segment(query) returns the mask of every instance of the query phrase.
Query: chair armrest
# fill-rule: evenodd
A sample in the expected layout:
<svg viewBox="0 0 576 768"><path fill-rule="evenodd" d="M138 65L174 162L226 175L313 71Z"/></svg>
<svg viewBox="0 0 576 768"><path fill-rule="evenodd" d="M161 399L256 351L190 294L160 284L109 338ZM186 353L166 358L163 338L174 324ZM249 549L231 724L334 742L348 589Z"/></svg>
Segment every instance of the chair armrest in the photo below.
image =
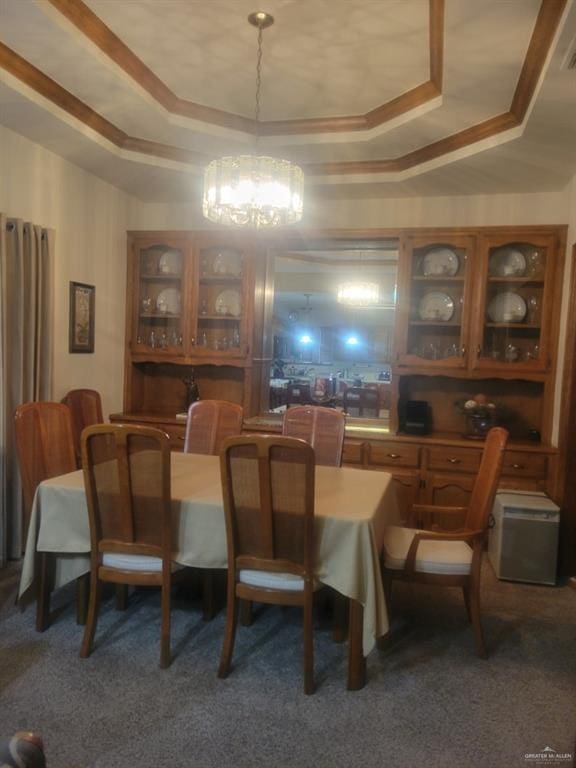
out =
<svg viewBox="0 0 576 768"><path fill-rule="evenodd" d="M412 524L416 521L416 527L420 528L424 527L424 520L430 520L434 514L459 516L464 517L468 511L468 507L446 506L423 504L413 504L408 518Z"/></svg>
<svg viewBox="0 0 576 768"><path fill-rule="evenodd" d="M418 547L421 541L427 540L440 541L463 541L472 545L475 557L481 556L484 534L483 530L462 529L458 531L419 531L415 533L406 557L404 568L404 573L411 576L415 571L415 567Z"/></svg>

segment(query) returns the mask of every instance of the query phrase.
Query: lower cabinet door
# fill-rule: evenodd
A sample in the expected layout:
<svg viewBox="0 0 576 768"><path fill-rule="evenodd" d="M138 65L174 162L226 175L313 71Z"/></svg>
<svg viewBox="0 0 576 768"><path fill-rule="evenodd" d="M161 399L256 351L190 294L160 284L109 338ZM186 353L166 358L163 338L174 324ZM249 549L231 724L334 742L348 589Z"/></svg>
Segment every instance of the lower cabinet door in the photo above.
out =
<svg viewBox="0 0 576 768"><path fill-rule="evenodd" d="M438 473L428 472L425 477L422 498L423 503L444 506L453 506L468 507L475 479L475 475ZM433 522L442 527L448 529L461 528L464 522L462 518L445 515L437 515Z"/></svg>
<svg viewBox="0 0 576 768"><path fill-rule="evenodd" d="M410 517L410 510L418 498L420 483L420 474L416 471L393 471L392 476L396 489L400 515L400 519L407 522Z"/></svg>

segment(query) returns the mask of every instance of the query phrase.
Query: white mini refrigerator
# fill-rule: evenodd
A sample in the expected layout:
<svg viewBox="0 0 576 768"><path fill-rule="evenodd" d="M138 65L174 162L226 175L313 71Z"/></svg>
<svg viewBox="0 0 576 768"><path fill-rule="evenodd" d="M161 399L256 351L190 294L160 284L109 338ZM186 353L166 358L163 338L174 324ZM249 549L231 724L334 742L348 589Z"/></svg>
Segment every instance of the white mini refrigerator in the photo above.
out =
<svg viewBox="0 0 576 768"><path fill-rule="evenodd" d="M493 510L493 526L489 531L488 557L499 579L552 585L556 584L557 561L560 513L559 507L543 493L514 491L510 492L501 491L496 494Z"/></svg>

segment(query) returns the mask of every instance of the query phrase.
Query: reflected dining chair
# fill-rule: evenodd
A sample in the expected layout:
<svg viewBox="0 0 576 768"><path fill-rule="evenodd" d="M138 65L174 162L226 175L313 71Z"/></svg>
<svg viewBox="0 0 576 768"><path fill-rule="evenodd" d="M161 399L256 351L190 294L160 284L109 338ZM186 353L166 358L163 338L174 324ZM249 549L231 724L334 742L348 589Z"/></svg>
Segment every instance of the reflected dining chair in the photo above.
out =
<svg viewBox="0 0 576 768"><path fill-rule="evenodd" d="M218 455L223 440L228 437L239 435L242 431L243 413L243 407L231 402L219 400L200 400L189 406L185 437L184 452L191 453Z"/></svg>
<svg viewBox="0 0 576 768"><path fill-rule="evenodd" d="M318 406L301 405L293 407L287 410L284 416L282 435L303 439L314 448L316 464L331 466L341 466L345 426L345 418L343 414L335 409Z"/></svg>
<svg viewBox="0 0 576 768"><path fill-rule="evenodd" d="M468 507L456 507L429 505L413 505L412 510L412 520L419 528L391 526L384 530L383 557L383 579L388 605L393 578L433 585L462 587L468 618L472 623L478 655L485 658L487 654L480 617L480 582L482 551L487 532L489 516L491 512L499 480L509 432L499 426L489 430L485 443L481 463L473 488ZM464 527L444 531L433 523L434 515L460 517Z"/></svg>
<svg viewBox="0 0 576 768"><path fill-rule="evenodd" d="M312 404L312 401L310 383L304 383L290 382L286 388L286 401L287 409L294 405Z"/></svg>
<svg viewBox="0 0 576 768"><path fill-rule="evenodd" d="M102 410L101 398L98 391L90 389L75 389L69 391L64 397L61 402L68 406L71 412L75 450L77 458L78 467L81 467L81 453L80 440L82 431L85 427L103 423L104 421Z"/></svg>
<svg viewBox="0 0 576 768"><path fill-rule="evenodd" d="M99 610L102 582L111 582L115 584L157 586L161 587L161 642L160 667L170 666L170 592L172 583L185 572L184 567L177 565L172 558L171 478L170 471L170 438L160 430L148 427L106 424L85 428L82 437L82 459L89 518L91 547L90 594L87 620L80 655L84 659L91 654Z"/></svg>
<svg viewBox="0 0 576 768"><path fill-rule="evenodd" d="M304 614L304 687L306 695L314 692L313 655L313 597L317 584L314 578L314 490L315 476L314 453L311 445L294 438L271 436L247 436L227 439L220 455L228 554L227 597L227 613L224 640L218 674L225 678L230 671L237 621L237 599L275 604L302 606Z"/></svg>
<svg viewBox="0 0 576 768"><path fill-rule="evenodd" d="M23 490L26 528L29 523L33 502L37 487L44 480L77 470L71 415L69 408L64 404L53 402L30 402L18 406L15 411L14 422L16 447ZM37 631L42 632L49 626L50 600L50 552L39 552L37 557L38 567L36 624ZM83 624L85 600L85 577L78 580L77 622Z"/></svg>
<svg viewBox="0 0 576 768"><path fill-rule="evenodd" d="M380 413L380 400L378 390L374 388L362 387L349 387L344 391L343 398L344 412L349 413L353 410L357 410L359 417L371 416L378 418Z"/></svg>

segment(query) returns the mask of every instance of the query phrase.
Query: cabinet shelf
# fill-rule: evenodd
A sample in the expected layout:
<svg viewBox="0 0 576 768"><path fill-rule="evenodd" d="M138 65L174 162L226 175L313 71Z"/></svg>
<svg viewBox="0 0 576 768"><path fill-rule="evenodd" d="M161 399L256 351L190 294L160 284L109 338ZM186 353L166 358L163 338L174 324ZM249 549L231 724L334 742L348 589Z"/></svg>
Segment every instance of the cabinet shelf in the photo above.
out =
<svg viewBox="0 0 576 768"><path fill-rule="evenodd" d="M180 283L181 279L181 275L174 275L158 274L154 275L142 274L139 279L143 282L157 282L176 283Z"/></svg>
<svg viewBox="0 0 576 768"><path fill-rule="evenodd" d="M162 313L143 313L138 316L142 320L156 320L160 319L163 320L174 319L178 319L182 316L180 314Z"/></svg>
<svg viewBox="0 0 576 768"><path fill-rule="evenodd" d="M221 314L217 315L203 315L199 316L198 320L199 322L208 321L220 321L237 322L241 322L241 316L236 316Z"/></svg>
<svg viewBox="0 0 576 768"><path fill-rule="evenodd" d="M489 283L502 284L529 285L535 285L544 286L544 280L536 278L515 276L516 277L493 277L491 276L487 278Z"/></svg>
<svg viewBox="0 0 576 768"><path fill-rule="evenodd" d="M416 282L433 283L464 283L465 279L464 275L460 276L434 275L428 276L424 276L418 275L412 277L412 281Z"/></svg>
<svg viewBox="0 0 576 768"><path fill-rule="evenodd" d="M518 323L503 323L487 322L484 326L488 328L503 329L510 329L540 331L542 327L538 324Z"/></svg>
<svg viewBox="0 0 576 768"><path fill-rule="evenodd" d="M436 327L446 328L450 328L459 329L462 324L449 321L419 320L410 321L410 326L438 328Z"/></svg>
<svg viewBox="0 0 576 768"><path fill-rule="evenodd" d="M208 277L204 276L200 278L200 284L224 284L226 283L241 284L243 279L242 276L212 276Z"/></svg>

